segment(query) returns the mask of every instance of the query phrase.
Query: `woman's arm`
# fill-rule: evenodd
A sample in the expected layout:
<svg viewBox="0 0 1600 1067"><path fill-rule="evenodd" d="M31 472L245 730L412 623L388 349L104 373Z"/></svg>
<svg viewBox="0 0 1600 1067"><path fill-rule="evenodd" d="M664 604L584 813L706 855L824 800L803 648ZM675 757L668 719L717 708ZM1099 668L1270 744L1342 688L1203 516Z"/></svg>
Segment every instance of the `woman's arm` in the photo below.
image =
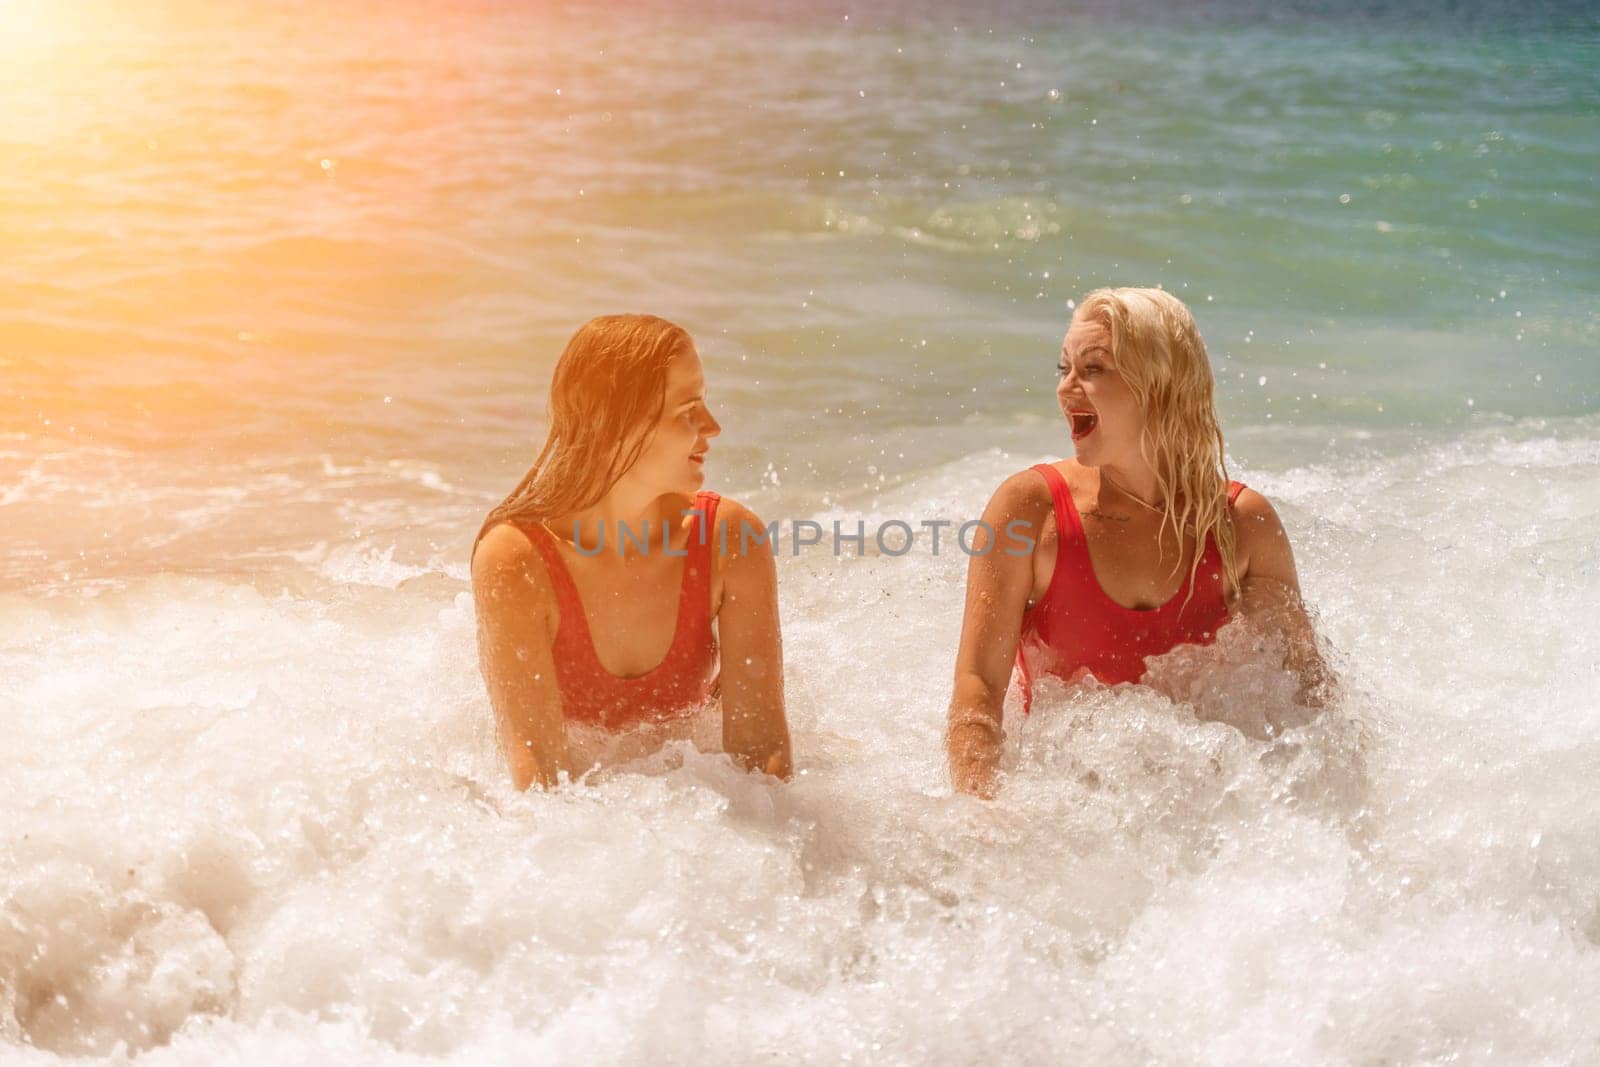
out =
<svg viewBox="0 0 1600 1067"><path fill-rule="evenodd" d="M1041 532L1040 521L1048 506L1040 508L1041 476L1030 471L1014 475L998 488L986 508L982 519L995 533L992 543L981 528L974 536L968 570L964 613L946 739L950 773L954 790L986 798L994 796L1002 739L1003 700L1013 672L1022 618L1033 583L1033 552L1019 552L1026 544L1007 535L1008 525L1019 518L1030 525L1016 528L1037 542Z"/></svg>
<svg viewBox="0 0 1600 1067"><path fill-rule="evenodd" d="M1320 709L1337 699L1338 681L1319 650L1316 634L1302 599L1293 554L1286 531L1270 502L1259 493L1248 489L1241 492L1235 506L1240 554L1245 558L1241 581L1239 611L1253 626L1281 636L1285 643L1285 666L1300 679L1299 701L1309 707Z"/></svg>
<svg viewBox="0 0 1600 1067"><path fill-rule="evenodd" d="M740 537L741 523L753 531L765 531L757 516L741 505L724 497L718 508L717 522L726 525L727 556L723 557L723 594L717 617L722 650L721 682L724 750L748 768L786 779L792 774L792 759L785 713L781 630L777 598L776 569L770 544ZM714 551L721 551L722 538L713 536Z"/></svg>
<svg viewBox="0 0 1600 1067"><path fill-rule="evenodd" d="M477 617L480 666L496 716L498 733L504 747L515 787L521 791L534 782L546 788L557 784L560 771L571 773L553 654L553 638L559 618L554 594L544 562L525 534L507 524L497 525L482 537L472 561L472 578Z"/></svg>

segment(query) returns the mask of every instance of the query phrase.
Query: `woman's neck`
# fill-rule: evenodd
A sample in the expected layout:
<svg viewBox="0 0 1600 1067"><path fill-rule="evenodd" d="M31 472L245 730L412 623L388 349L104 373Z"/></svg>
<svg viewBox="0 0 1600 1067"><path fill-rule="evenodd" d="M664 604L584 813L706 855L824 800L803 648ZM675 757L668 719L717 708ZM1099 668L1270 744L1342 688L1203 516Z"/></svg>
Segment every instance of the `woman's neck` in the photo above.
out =
<svg viewBox="0 0 1600 1067"><path fill-rule="evenodd" d="M1141 459L1136 462L1101 464L1100 471L1103 482L1108 482L1117 490L1154 510L1162 510L1165 505L1158 479L1153 469Z"/></svg>
<svg viewBox="0 0 1600 1067"><path fill-rule="evenodd" d="M661 553L664 526L670 527L678 518L674 494L618 486L595 504L546 523L564 539L572 535L576 547L590 555L598 554L603 548L608 554L625 556Z"/></svg>

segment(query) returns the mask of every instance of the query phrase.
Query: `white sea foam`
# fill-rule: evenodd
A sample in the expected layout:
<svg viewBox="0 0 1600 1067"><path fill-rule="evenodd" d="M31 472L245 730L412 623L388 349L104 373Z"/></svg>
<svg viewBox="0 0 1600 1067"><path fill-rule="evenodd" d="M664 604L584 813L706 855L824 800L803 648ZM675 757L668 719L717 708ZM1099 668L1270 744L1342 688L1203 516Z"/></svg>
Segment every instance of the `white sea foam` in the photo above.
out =
<svg viewBox="0 0 1600 1067"><path fill-rule="evenodd" d="M797 778L781 786L737 772L724 757L676 741L554 794L513 794L500 764L477 671L471 599L459 574L406 582L390 551L313 552L301 564L340 581L325 600L214 579L153 575L88 599L6 597L0 608L3 702L13 761L0 792L0 1027L19 1063L124 1049L153 1064L315 1060L496 1062L586 1054L610 1061L1056 1062L1063 1051L1093 1062L1569 1062L1600 1050L1600 818L1589 801L1600 763L1595 634L1572 621L1600 592L1592 516L1600 500L1589 443L1530 439L1486 459L1481 439L1443 444L1417 459L1273 474L1246 472L1290 521L1305 580L1352 694L1342 711L1273 739L1262 725L1293 689L1244 633L1166 658L1151 688L1043 687L1034 716L1009 715L1005 789L992 805L948 796L940 743L965 557L840 558L810 553L780 562ZM976 494L1022 461L994 454L930 476L893 505L932 510ZM1508 483L1528 487L1524 513L1491 506ZM701 746L714 750L715 720L700 724Z"/></svg>
<svg viewBox="0 0 1600 1067"><path fill-rule="evenodd" d="M401 582L429 572L426 567L408 565L394 561L395 547L391 545L382 551L354 546L339 546L327 552L318 565L318 572L336 582L374 585L390 589L396 588Z"/></svg>

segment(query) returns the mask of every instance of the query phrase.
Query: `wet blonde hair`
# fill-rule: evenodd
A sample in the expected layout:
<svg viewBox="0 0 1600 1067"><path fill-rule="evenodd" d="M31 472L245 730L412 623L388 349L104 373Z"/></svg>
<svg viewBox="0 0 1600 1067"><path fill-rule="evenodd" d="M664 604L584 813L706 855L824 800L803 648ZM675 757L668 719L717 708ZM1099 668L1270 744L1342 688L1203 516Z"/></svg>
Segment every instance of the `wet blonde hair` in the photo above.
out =
<svg viewBox="0 0 1600 1067"><path fill-rule="evenodd" d="M1072 322L1096 323L1108 331L1113 362L1135 396L1147 419L1140 443L1141 455L1154 471L1165 504L1161 528L1170 523L1182 543L1191 534L1197 547L1190 573L1190 598L1207 536L1213 537L1221 556L1227 587L1238 590L1235 534L1227 499L1228 477L1224 460L1224 443L1214 404L1214 382L1207 353L1191 311L1178 299L1164 290L1151 288L1102 288L1087 294L1076 309Z"/></svg>
<svg viewBox="0 0 1600 1067"><path fill-rule="evenodd" d="M610 315L594 318L575 331L555 365L549 399L550 427L541 451L515 489L487 515L474 541L472 553L487 531L498 522L535 522L570 514L600 501L639 458L664 408L668 367L673 358L692 346L691 336L680 326L652 315Z"/></svg>

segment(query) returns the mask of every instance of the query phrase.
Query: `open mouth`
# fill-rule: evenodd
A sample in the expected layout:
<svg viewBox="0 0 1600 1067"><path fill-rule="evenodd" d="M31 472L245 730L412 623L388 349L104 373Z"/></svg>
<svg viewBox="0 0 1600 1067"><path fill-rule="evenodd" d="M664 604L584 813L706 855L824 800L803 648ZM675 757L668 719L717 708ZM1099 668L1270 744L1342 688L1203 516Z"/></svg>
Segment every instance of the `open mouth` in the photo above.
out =
<svg viewBox="0 0 1600 1067"><path fill-rule="evenodd" d="M1098 416L1096 412L1085 410L1072 410L1069 414L1071 425L1071 435L1073 440L1079 440L1093 432L1098 423Z"/></svg>
<svg viewBox="0 0 1600 1067"><path fill-rule="evenodd" d="M703 464L705 459L706 452L693 453L689 458L693 462Z"/></svg>

